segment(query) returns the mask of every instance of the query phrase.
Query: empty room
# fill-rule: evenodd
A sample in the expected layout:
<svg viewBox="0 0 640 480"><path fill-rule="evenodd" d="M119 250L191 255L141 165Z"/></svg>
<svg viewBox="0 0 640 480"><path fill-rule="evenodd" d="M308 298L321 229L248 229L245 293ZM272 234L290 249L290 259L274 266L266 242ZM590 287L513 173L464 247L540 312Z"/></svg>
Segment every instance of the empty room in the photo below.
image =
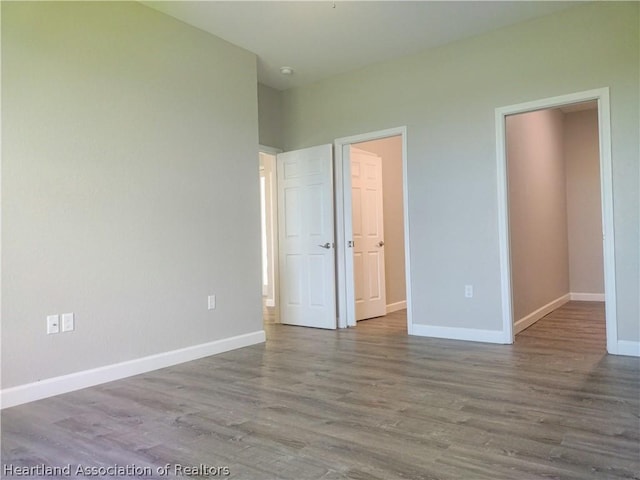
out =
<svg viewBox="0 0 640 480"><path fill-rule="evenodd" d="M639 2L231 2L201 1L43 2L1 1L1 22L0 477L53 478L422 479L600 479L637 478L640 467L640 8ZM527 115L550 117L538 126L552 141L521 135L510 126ZM534 157L514 139L552 155ZM574 135L588 123L597 140ZM557 175L539 191L542 170ZM393 138L393 157L380 145Z"/></svg>

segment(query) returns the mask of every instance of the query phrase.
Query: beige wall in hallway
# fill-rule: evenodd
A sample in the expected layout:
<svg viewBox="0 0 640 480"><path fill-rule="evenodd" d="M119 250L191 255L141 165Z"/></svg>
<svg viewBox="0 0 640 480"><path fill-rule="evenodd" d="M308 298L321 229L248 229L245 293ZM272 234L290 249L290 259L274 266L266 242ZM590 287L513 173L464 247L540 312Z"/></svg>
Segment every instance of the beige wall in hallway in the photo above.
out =
<svg viewBox="0 0 640 480"><path fill-rule="evenodd" d="M510 237L512 276L513 313L514 323L569 292L569 269L565 172L564 155L563 114L558 110L543 110L506 117L506 127Z"/></svg>
<svg viewBox="0 0 640 480"><path fill-rule="evenodd" d="M572 293L589 293L604 294L604 286L601 198L598 128L598 109L593 109L564 114L564 152L567 182L567 201L570 289Z"/></svg>
<svg viewBox="0 0 640 480"><path fill-rule="evenodd" d="M396 136L357 144L358 148L374 153L382 158L383 180L383 201L385 254L386 300L387 305L406 301L405 254L404 241L403 198L402 143L402 136Z"/></svg>

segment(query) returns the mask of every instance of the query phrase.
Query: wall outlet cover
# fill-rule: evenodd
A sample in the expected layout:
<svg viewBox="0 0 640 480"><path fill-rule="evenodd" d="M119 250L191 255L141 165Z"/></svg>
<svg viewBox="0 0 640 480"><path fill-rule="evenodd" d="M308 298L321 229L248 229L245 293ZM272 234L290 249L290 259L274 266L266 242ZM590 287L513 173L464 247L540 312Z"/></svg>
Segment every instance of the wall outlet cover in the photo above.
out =
<svg viewBox="0 0 640 480"><path fill-rule="evenodd" d="M46 321L47 319L47 334L56 334L60 332L60 322L59 315L48 315Z"/></svg>

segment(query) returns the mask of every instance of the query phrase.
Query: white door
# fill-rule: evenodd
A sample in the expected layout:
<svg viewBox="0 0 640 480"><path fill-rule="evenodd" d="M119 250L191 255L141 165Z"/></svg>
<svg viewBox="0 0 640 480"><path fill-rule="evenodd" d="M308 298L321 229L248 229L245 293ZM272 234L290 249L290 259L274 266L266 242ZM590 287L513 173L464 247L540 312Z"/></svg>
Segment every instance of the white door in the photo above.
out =
<svg viewBox="0 0 640 480"><path fill-rule="evenodd" d="M383 214L382 159L378 156L351 146L350 156L351 162L353 257L355 304L355 318L359 320L386 315Z"/></svg>
<svg viewBox="0 0 640 480"><path fill-rule="evenodd" d="M277 155L279 254L281 323L310 327L336 329L335 269L333 194L333 166L332 145L323 145Z"/></svg>

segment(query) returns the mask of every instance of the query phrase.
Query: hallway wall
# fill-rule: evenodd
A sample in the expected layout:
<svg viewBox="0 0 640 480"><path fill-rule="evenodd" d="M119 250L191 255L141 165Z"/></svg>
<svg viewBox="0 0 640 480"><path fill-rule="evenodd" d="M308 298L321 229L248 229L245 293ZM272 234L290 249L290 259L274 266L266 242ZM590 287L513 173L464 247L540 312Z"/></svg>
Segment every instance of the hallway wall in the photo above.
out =
<svg viewBox="0 0 640 480"><path fill-rule="evenodd" d="M564 115L564 152L567 182L567 208L570 292L604 295L604 282L601 196L598 127L598 109L593 109L568 113Z"/></svg>
<svg viewBox="0 0 640 480"><path fill-rule="evenodd" d="M559 110L553 109L508 116L506 120L506 142L508 181L509 222L512 282L513 316L515 323L535 311L569 293L569 258L568 247L566 179L565 175L563 113Z"/></svg>

